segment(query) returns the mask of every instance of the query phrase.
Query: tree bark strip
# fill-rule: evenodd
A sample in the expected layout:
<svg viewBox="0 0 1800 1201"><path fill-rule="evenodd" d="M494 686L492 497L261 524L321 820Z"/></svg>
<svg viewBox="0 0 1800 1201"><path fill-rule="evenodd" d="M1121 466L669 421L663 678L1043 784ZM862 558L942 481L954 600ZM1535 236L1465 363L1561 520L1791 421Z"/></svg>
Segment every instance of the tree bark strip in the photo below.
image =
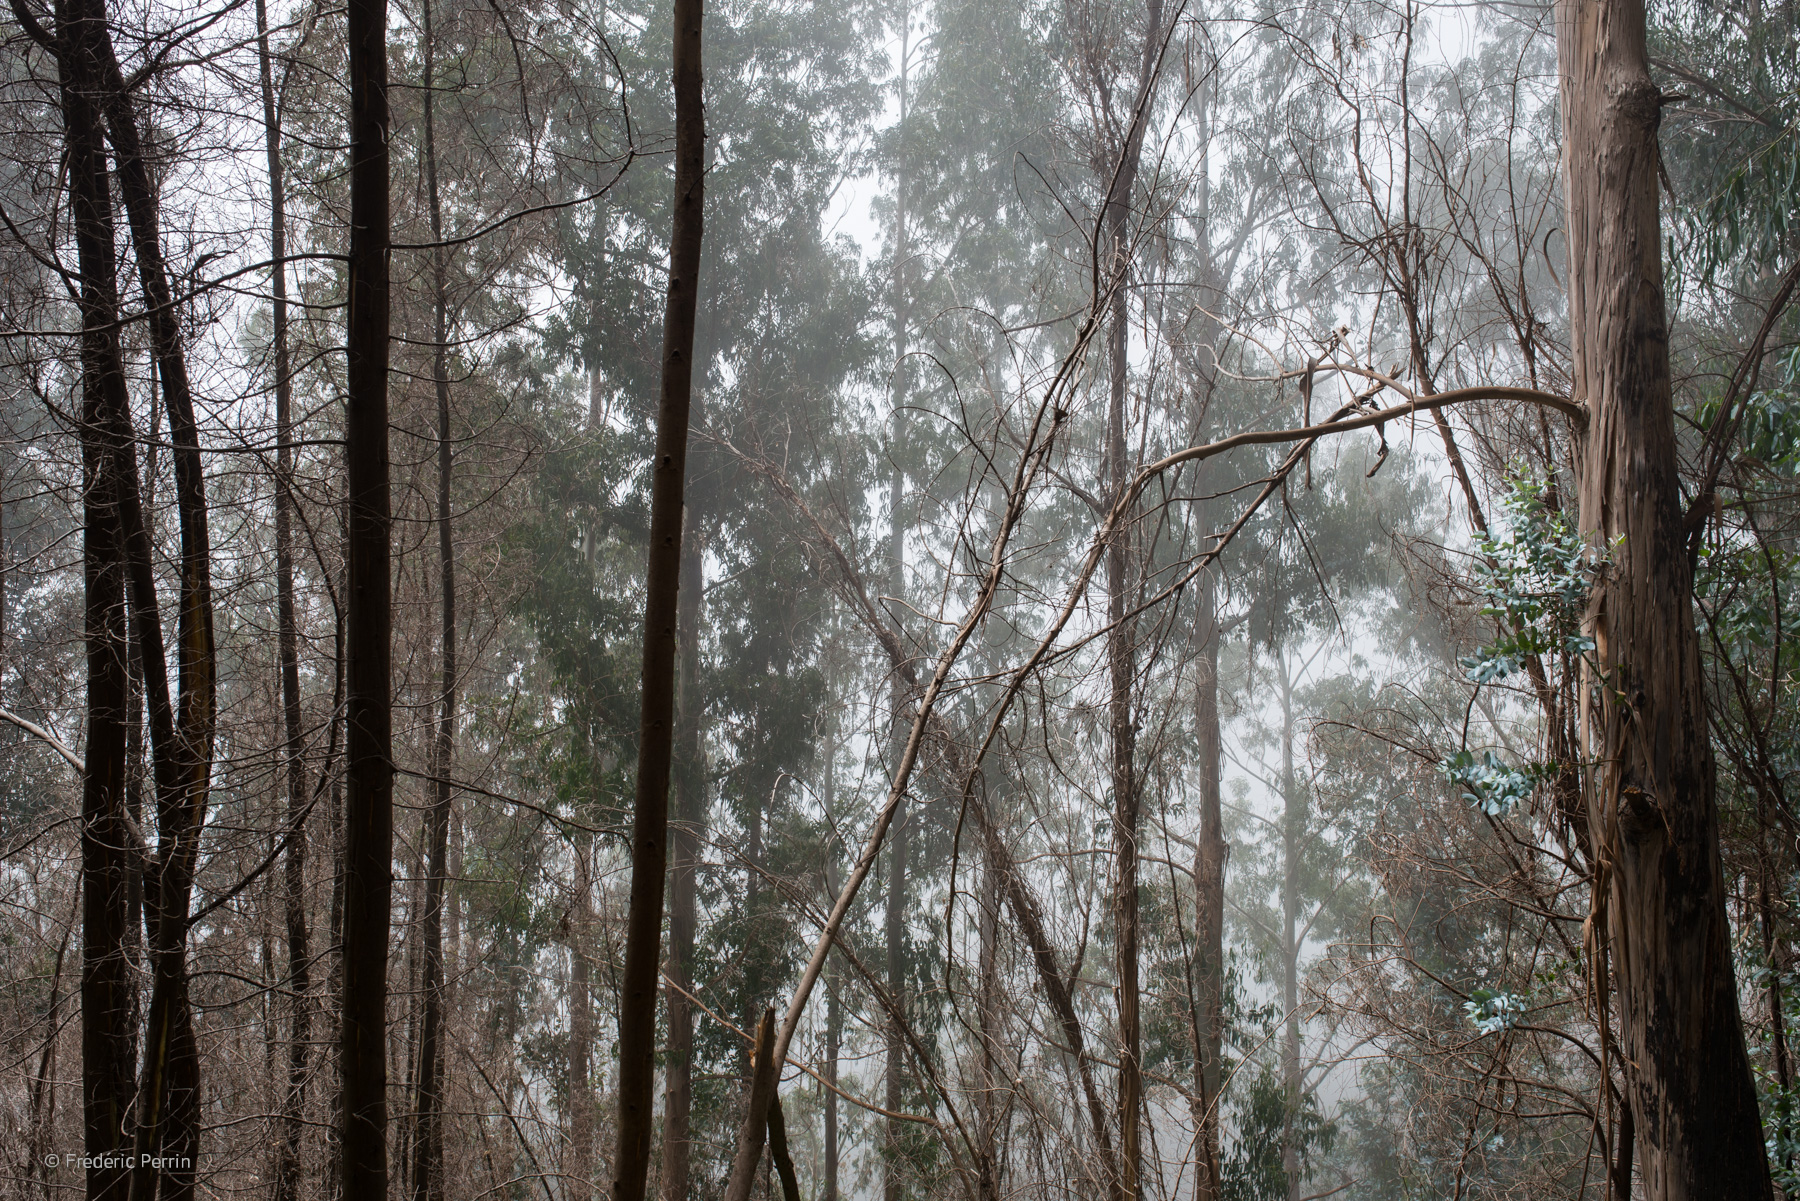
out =
<svg viewBox="0 0 1800 1201"><path fill-rule="evenodd" d="M669 1026L666 1047L661 1196L666 1201L687 1201L690 1188L693 1030L692 967L697 927L697 875L705 801L705 774L701 736L704 708L699 682L704 548L690 505L685 531L678 608L678 628L681 644L676 743L674 749L675 822L670 839L673 856L670 878L666 1005Z"/></svg>
<svg viewBox="0 0 1800 1201"><path fill-rule="evenodd" d="M392 893L391 618L388 386L390 311L389 252L391 237L387 78L387 9L385 0L350 0L346 9L350 92L350 228L348 267L346 451L347 505L346 758L344 816L338 1177L342 1201L388 1201L386 1009Z"/></svg>
<svg viewBox="0 0 1800 1201"><path fill-rule="evenodd" d="M282 698L287 844L284 860L284 909L290 1002L286 1089L283 1095L281 1132L271 1173L273 1201L297 1201L301 1190L305 1103L311 1040L311 958L305 904L307 837L302 818L307 809L295 591L292 388L288 330L285 181L281 149L280 117L273 75L266 0L256 0L258 59L269 183L272 316L271 332L276 424L275 522L278 647Z"/></svg>
<svg viewBox="0 0 1800 1201"><path fill-rule="evenodd" d="M651 503L650 543L646 587L638 761L632 832L632 869L619 1014L620 1076L614 1194L616 1201L644 1201L652 1143L655 1032L667 848L684 491L703 212L705 133L701 74L702 0L675 0L673 61L676 104L675 198Z"/></svg>
<svg viewBox="0 0 1800 1201"><path fill-rule="evenodd" d="M432 747L433 801L426 815L426 873L422 931L422 1000L412 1173L413 1201L440 1201L444 1195L442 1094L444 1068L445 980L443 942L447 855L455 758L458 674L457 595L451 502L453 478L450 383L448 370L449 304L448 250L441 245L433 247L433 376L437 423L437 526L439 557L441 670L438 719ZM434 244L443 241L443 229L434 103L436 52L431 0L422 0L421 11L424 45L423 136L430 224Z"/></svg>
<svg viewBox="0 0 1800 1201"><path fill-rule="evenodd" d="M1588 615L1598 669L1586 722L1595 769L1588 815L1601 866L1595 886L1596 963L1612 963L1619 1032L1643 1195L1651 1201L1771 1197L1771 1182L1738 1006L1719 846L1715 769L1706 715L1677 455L1658 205L1660 94L1649 73L1642 0L1559 0L1556 11L1565 155L1573 391L1593 412L1581 468L1581 526L1611 558L1601 571Z"/></svg>
<svg viewBox="0 0 1800 1201"><path fill-rule="evenodd" d="M84 1153L119 1164L85 1169L89 1201L123 1201L128 1189L126 1119L132 1105L137 1054L134 1025L135 982L126 947L132 861L138 852L126 821L126 716L128 702L126 567L120 481L136 464L119 462L134 449L117 441L109 410L125 403L125 382L117 323L118 303L111 191L90 69L82 69L94 31L71 0L58 0L54 37L42 34L17 2L14 14L57 56L71 214L76 243L81 317L83 496L87 717L81 831L82 889L81 1029Z"/></svg>

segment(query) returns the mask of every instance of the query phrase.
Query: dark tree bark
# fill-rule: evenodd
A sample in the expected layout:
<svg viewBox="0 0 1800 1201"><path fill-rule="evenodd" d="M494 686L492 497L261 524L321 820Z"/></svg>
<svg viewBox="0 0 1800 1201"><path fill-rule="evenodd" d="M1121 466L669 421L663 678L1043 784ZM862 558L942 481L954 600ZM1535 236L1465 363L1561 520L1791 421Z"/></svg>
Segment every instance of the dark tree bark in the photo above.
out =
<svg viewBox="0 0 1800 1201"><path fill-rule="evenodd" d="M667 847L684 490L703 213L705 138L701 66L702 0L675 0L673 61L676 104L675 196L651 505L650 543L646 587L638 766L633 814L632 870L619 1015L620 1072L615 1201L644 1201L652 1145L655 1029Z"/></svg>
<svg viewBox="0 0 1800 1201"><path fill-rule="evenodd" d="M288 338L285 209L285 187L277 96L273 77L266 0L257 0L258 57L270 194L272 337L276 428L275 521L278 646L283 714L283 766L285 774L287 847L284 856L284 909L290 1002L287 1066L288 1080L282 1103L282 1128L271 1173L273 1201L297 1201L302 1185L302 1148L311 1033L311 962L305 900L307 844L304 816L307 809L295 591L295 566L292 525L295 502L292 486L293 458L292 385Z"/></svg>
<svg viewBox="0 0 1800 1201"><path fill-rule="evenodd" d="M1693 572L1678 469L1658 205L1660 94L1649 73L1642 0L1559 0L1557 26L1565 152L1573 390L1592 410L1581 467L1581 525L1610 556L1588 610L1599 674L1590 680L1593 783L1587 812L1600 864L1594 890L1597 975L1604 980L1609 962L1643 1195L1651 1201L1771 1197L1771 1183L1738 1006L1720 860L1716 786L1693 606Z"/></svg>
<svg viewBox="0 0 1800 1201"><path fill-rule="evenodd" d="M433 377L437 414L437 524L439 559L441 672L438 719L432 749L433 801L426 815L426 873L422 931L422 996L412 1173L413 1201L441 1201L444 1192L442 1091L445 990L443 939L447 857L455 750L458 668L457 598L451 502L453 475L448 347L450 306L447 250L440 245L433 248ZM423 131L430 223L433 243L442 243L443 231L434 109L436 49L431 0L423 0L421 10L424 45Z"/></svg>
<svg viewBox="0 0 1800 1201"><path fill-rule="evenodd" d="M126 1117L133 1103L136 1050L133 1021L135 981L126 947L132 860L139 853L126 819L126 714L128 703L126 568L122 513L123 477L136 471L131 443L118 441L112 411L127 403L117 321L118 308L112 199L93 81L93 22L70 0L58 0L54 38L44 34L19 3L13 7L23 26L54 52L58 62L71 214L80 276L85 614L87 673L87 724L81 834L82 882L81 1036L84 1154L118 1165L86 1168L86 1191L90 1201L124 1201L128 1189Z"/></svg>
<svg viewBox="0 0 1800 1201"><path fill-rule="evenodd" d="M198 1058L188 1003L185 952L190 887L209 778L215 707L208 537L203 477L183 358L161 254L154 193L110 40L104 6L96 0L76 0L56 6L57 36L50 37L22 4L12 6L23 29L56 57L59 67L84 318L84 412L96 422L86 433L106 440L93 465L105 475L91 481L111 510L111 530L95 533L96 545L118 554L137 637L125 660L125 694L114 722L123 730L131 706L130 663L139 662L150 712L160 845L143 878L151 938L151 1003L138 1101L132 1195L152 1197L160 1180L171 1198L191 1195L198 1136ZM108 119L151 323L154 356L171 416L182 544L180 600L180 713L171 707L153 557L139 493L135 447L118 333L92 331L96 318L116 323L119 308L111 202L101 117ZM125 860L125 917L131 913L131 883L142 847ZM148 1166L148 1156L161 1154L177 1166L162 1170ZM108 1169L99 1169L109 1191L119 1183ZM105 1020L129 1022L130 1007ZM120 954L131 941L121 922ZM110 579L111 566L95 566L102 579ZM110 703L109 680L102 682L102 699ZM126 763L119 784L130 790ZM111 956L110 945L103 942L97 954Z"/></svg>
<svg viewBox="0 0 1800 1201"><path fill-rule="evenodd" d="M388 372L390 345L389 245L390 239L387 67L387 10L385 0L350 0L346 9L350 92L350 229L348 267L346 450L347 484L346 762L344 799L338 1178L343 1201L388 1201L386 1008L392 894L391 621Z"/></svg>
<svg viewBox="0 0 1800 1201"><path fill-rule="evenodd" d="M766 1008L758 1026L746 1099L746 1119L741 1126L725 1196L726 1201L749 1201L768 1130L771 1108L776 1099L780 1075L780 1064L776 1057L776 1034L773 1008Z"/></svg>
<svg viewBox="0 0 1800 1201"><path fill-rule="evenodd" d="M690 1185L693 1031L692 966L697 925L697 875L705 799L705 777L701 746L703 707L699 681L704 547L690 506L685 534L678 605L678 629L681 640L680 674L674 768L676 811L671 837L673 860L670 876L669 931L666 1000L669 1027L665 1055L665 1088L661 1195L665 1201L687 1201Z"/></svg>

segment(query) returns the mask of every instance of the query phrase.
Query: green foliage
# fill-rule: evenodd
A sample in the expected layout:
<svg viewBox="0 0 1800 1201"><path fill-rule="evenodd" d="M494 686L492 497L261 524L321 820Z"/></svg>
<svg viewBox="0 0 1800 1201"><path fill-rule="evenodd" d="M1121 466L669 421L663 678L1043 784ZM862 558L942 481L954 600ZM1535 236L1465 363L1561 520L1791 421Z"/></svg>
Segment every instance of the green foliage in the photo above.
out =
<svg viewBox="0 0 1800 1201"><path fill-rule="evenodd" d="M1572 659L1593 649L1593 640L1581 632L1581 623L1596 565L1590 561L1587 541L1553 497L1550 483L1522 472L1514 474L1501 501L1506 533L1479 533L1475 538L1478 559L1475 570L1484 615L1496 618L1502 630L1497 640L1461 662L1473 682L1483 684L1503 679L1521 670L1528 658L1559 654Z"/></svg>
<svg viewBox="0 0 1800 1201"><path fill-rule="evenodd" d="M1525 1012L1525 1000L1510 992L1483 987L1473 990L1463 1007L1470 1020L1483 1035L1495 1034L1514 1027Z"/></svg>
<svg viewBox="0 0 1800 1201"><path fill-rule="evenodd" d="M1224 1201L1277 1201L1288 1196L1288 1178L1282 1162L1284 1139L1290 1137L1297 1152L1302 1180L1310 1171L1314 1160L1329 1153L1336 1139L1336 1126L1322 1117L1312 1096L1294 1100L1272 1069L1263 1065L1239 1104L1236 1137L1231 1139L1221 1166L1221 1190Z"/></svg>
<svg viewBox="0 0 1800 1201"><path fill-rule="evenodd" d="M1491 751L1483 751L1479 757L1467 749L1458 751L1440 766L1449 781L1462 787L1462 798L1492 817L1506 816L1541 783L1554 777L1556 764L1528 764L1518 767L1508 765Z"/></svg>

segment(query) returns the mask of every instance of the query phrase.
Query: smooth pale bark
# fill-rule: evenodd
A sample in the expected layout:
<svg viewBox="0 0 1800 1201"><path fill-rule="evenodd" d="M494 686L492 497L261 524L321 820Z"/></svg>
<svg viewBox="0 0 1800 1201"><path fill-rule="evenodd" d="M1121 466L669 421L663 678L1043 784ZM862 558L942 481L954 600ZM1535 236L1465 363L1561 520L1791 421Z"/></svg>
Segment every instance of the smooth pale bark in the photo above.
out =
<svg viewBox="0 0 1800 1201"><path fill-rule="evenodd" d="M432 366L437 422L437 527L439 558L441 667L438 718L432 745L433 798L425 821L426 867L422 931L422 1010L419 1035L411 1181L413 1201L440 1201L444 1194L442 1105L446 992L443 941L447 857L455 751L458 669L457 597L452 515L453 463L448 359L450 298L446 249L439 245L432 250L434 348ZM443 231L434 106L436 47L431 0L423 0L421 11L424 44L423 133L429 216L433 242L442 242Z"/></svg>
<svg viewBox="0 0 1800 1201"><path fill-rule="evenodd" d="M346 447L347 495L346 766L343 803L341 1000L339 1053L338 1184L343 1201L387 1201L389 1176L386 1031L387 979L392 896L391 617L388 383L390 314L389 247L391 241L387 77L387 9L385 0L349 0L346 11L350 105L350 228L348 264Z"/></svg>
<svg viewBox="0 0 1800 1201"><path fill-rule="evenodd" d="M1693 572L1678 469L1658 207L1660 94L1649 73L1642 0L1559 0L1556 11L1563 120L1573 392L1592 412L1580 473L1581 526L1611 557L1598 579L1588 615L1598 673L1587 681L1586 733L1595 770L1588 804L1591 833L1602 865L1595 889L1598 977L1610 967L1625 1080L1634 1123L1642 1195L1652 1201L1770 1197L1771 1183L1738 1006L1720 859L1715 777L1693 607Z"/></svg>
<svg viewBox="0 0 1800 1201"><path fill-rule="evenodd" d="M673 67L676 108L675 197L650 515L637 773L632 826L632 867L619 1012L619 1100L614 1191L615 1201L643 1201L653 1140L655 1033L668 834L668 800L672 753L684 491L703 212L705 132L702 98L702 0L675 0Z"/></svg>
<svg viewBox="0 0 1800 1201"><path fill-rule="evenodd" d="M665 1057L665 1088L661 1195L665 1201L688 1201L690 1179L693 1039L692 967L697 926L697 876L705 800L705 778L701 736L704 703L699 691L699 638L702 615L703 545L690 512L684 545L678 622L681 650L675 761L676 815L672 832L666 1002L668 1029Z"/></svg>

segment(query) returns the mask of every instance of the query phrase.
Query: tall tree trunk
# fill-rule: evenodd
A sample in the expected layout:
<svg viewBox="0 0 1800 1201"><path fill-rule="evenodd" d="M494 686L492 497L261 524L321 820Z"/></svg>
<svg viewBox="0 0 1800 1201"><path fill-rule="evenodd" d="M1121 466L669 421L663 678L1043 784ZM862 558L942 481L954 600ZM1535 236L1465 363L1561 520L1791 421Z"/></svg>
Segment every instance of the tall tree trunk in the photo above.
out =
<svg viewBox="0 0 1800 1201"><path fill-rule="evenodd" d="M650 543L646 585L638 765L633 817L631 883L619 1012L619 1102L614 1192L616 1201L644 1201L652 1143L655 1029L667 847L684 490L703 211L705 136L701 70L702 0L675 0L673 66L676 102L675 195L651 504Z"/></svg>
<svg viewBox="0 0 1800 1201"><path fill-rule="evenodd" d="M568 1078L569 1158L565 1174L564 1190L567 1201L589 1201L593 1193L594 1159L594 1104L591 1075L592 1049L594 1040L591 970L587 941L591 924L592 858L592 837L582 832L575 840L575 888L568 918L568 947L570 952Z"/></svg>
<svg viewBox="0 0 1800 1201"><path fill-rule="evenodd" d="M85 618L87 670L87 723L81 833L82 887L82 962L80 982L84 1151L97 1165L85 1169L89 1201L123 1201L128 1190L126 1117L133 1103L136 1050L133 1022L135 982L126 948L132 858L139 854L126 821L127 614L122 479L136 470L131 443L119 443L110 411L127 403L119 337L113 213L108 170L91 81L91 24L70 0L58 0L54 38L36 33L58 58L71 214L80 277ZM17 2L14 11L27 31L37 27Z"/></svg>
<svg viewBox="0 0 1800 1201"><path fill-rule="evenodd" d="M1135 575L1131 543L1135 523L1122 522L1106 551L1107 592L1110 773L1115 870L1112 904L1119 1011L1119 1082L1116 1120L1120 1135L1118 1193L1128 1201L1136 1201L1141 1192L1141 1116L1143 1101L1140 1016L1138 838L1141 815L1132 695L1136 683L1135 623L1127 619ZM1099 163L1108 180L1103 216L1108 258L1103 273L1109 296L1109 393L1102 470L1110 496L1122 497L1130 480L1125 433L1128 382L1129 282L1132 255L1130 217L1145 122L1132 120L1126 139ZM1147 105L1162 33L1161 0L1149 0L1135 104ZM1099 47L1088 47L1097 64Z"/></svg>
<svg viewBox="0 0 1800 1201"><path fill-rule="evenodd" d="M1196 886L1194 1013L1195 1052L1193 1089L1196 1132L1196 1201L1219 1201L1221 1186L1220 1141L1220 1107L1224 990L1223 910L1227 848L1223 833L1221 783L1222 744L1218 698L1219 638L1215 574L1209 569L1199 582L1201 615L1206 641L1201 653L1196 691L1196 724L1199 779L1200 827L1196 845L1194 874Z"/></svg>
<svg viewBox="0 0 1800 1201"><path fill-rule="evenodd" d="M900 148L895 181L895 226L892 313L895 361L893 379L892 435L889 492L888 591L896 600L905 594L905 523L903 506L906 484L904 460L907 424L908 324L905 276L910 251L908 234L906 150L912 4L902 0L900 15L897 134ZM905 944L910 825L903 801L890 833L887 891L883 926L887 989L902 1012L906 1005ZM897 1019L887 1022L885 1054L885 1107L893 1113L905 1107L905 1041ZM903 1194L902 1163L907 1123L889 1117L883 1134L883 1201L900 1201ZM904 746L909 724L903 716L907 693L905 682L897 673L891 681L890 746L896 763Z"/></svg>
<svg viewBox="0 0 1800 1201"><path fill-rule="evenodd" d="M1298 973L1300 950L1298 942L1300 846L1305 810L1294 767L1294 740L1293 683L1285 653L1278 648L1275 657L1280 674L1279 693L1282 714L1281 751L1282 824L1281 939L1281 974L1283 1029L1281 1058L1284 1102L1281 1153L1287 1201L1299 1201L1301 1170L1296 1121L1301 1104L1300 1031L1298 995Z"/></svg>
<svg viewBox="0 0 1800 1201"><path fill-rule="evenodd" d="M697 926L697 875L705 801L705 775L701 736L704 713L699 679L704 545L690 505L684 536L681 585L678 597L678 626L681 648L674 777L676 793L676 823L673 829L666 1001L669 1028L665 1058L665 1091L661 1195L664 1201L687 1201L690 1189L693 1028L693 1007L687 996L693 989L692 967Z"/></svg>
<svg viewBox="0 0 1800 1201"><path fill-rule="evenodd" d="M433 802L426 816L427 855L422 940L422 1011L419 1042L412 1190L413 1201L440 1201L443 1196L443 1029L445 1021L445 984L443 938L447 855L454 771L458 672L457 598L451 502L453 477L448 351L450 298L446 248L433 247L433 377L437 414L437 526L439 555L441 671L438 720L432 750ZM443 227L434 113L436 46L431 0L422 0L421 11L424 45L423 136L432 242L442 243Z"/></svg>
<svg viewBox="0 0 1800 1201"><path fill-rule="evenodd" d="M822 1180L818 1190L823 1201L839 1201L840 1152L838 1095L834 1090L838 1084L842 1039L841 967L834 963L826 978L827 1004L823 1073L827 1086L823 1092L823 1117ZM828 829L836 827L835 764L837 749L837 730L834 716L827 715L822 791L823 808ZM835 840L827 841L822 869L828 897L836 897L838 886Z"/></svg>
<svg viewBox="0 0 1800 1201"><path fill-rule="evenodd" d="M1565 151L1573 394L1592 408L1581 468L1581 525L1599 547L1614 547L1589 609L1598 676L1590 681L1587 723L1595 771L1589 802L1590 827L1602 867L1595 885L1597 977L1610 965L1644 1196L1654 1201L1707 1197L1769 1197L1771 1184L1738 1007L1720 858L1715 779L1693 609L1693 569L1678 471L1658 207L1660 93L1649 74L1642 0L1558 0L1557 29Z"/></svg>
<svg viewBox="0 0 1800 1201"><path fill-rule="evenodd" d="M116 166L148 314L154 365L169 415L181 545L177 643L178 705L171 724L152 710L152 753L156 764L158 847L144 878L151 964L151 990L138 1109L132 1196L143 1201L157 1196L183 1201L193 1194L199 1134L199 1058L189 1001L186 949L192 882L209 791L216 713L216 671L210 579L210 543L203 466L179 323L162 252L158 203L135 112L115 56L102 4L88 5L95 82L101 87ZM147 536L135 552L128 504L127 547L137 562L134 613L140 637L162 642ZM163 655L144 646L145 677L159 706L166 706ZM120 408L121 429L129 429L129 412Z"/></svg>
<svg viewBox="0 0 1800 1201"><path fill-rule="evenodd" d="M347 729L344 816L338 1175L343 1201L388 1201L386 1007L392 895L391 612L388 410L390 225L387 75L387 9L385 0L349 0L346 12L350 86L350 228L348 270L346 449L347 481Z"/></svg>
<svg viewBox="0 0 1800 1201"><path fill-rule="evenodd" d="M284 857L284 898L290 1022L287 1051L288 1083L281 1102L282 1129L271 1174L273 1201L297 1201L302 1187L302 1149L311 1021L309 936L305 906L307 838L303 820L306 805L292 523L295 502L292 487L293 462L292 386L288 339L284 178L277 97L273 76L266 0L256 0L259 69L271 206L270 219L272 334L276 429L275 521L278 646L283 710L287 848Z"/></svg>

